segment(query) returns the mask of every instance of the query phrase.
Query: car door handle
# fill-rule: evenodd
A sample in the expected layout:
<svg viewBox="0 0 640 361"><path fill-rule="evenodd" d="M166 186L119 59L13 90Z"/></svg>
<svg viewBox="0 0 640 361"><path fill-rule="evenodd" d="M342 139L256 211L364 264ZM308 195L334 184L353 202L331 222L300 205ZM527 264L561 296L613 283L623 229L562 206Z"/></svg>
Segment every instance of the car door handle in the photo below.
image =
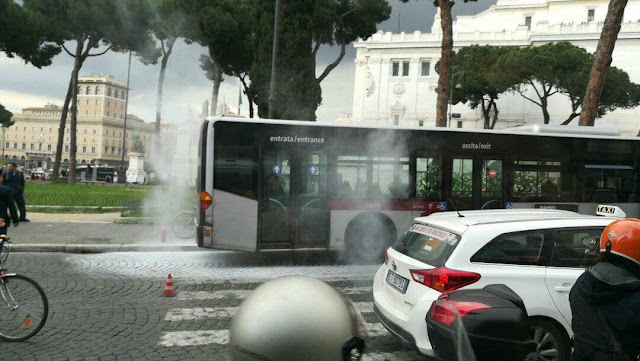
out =
<svg viewBox="0 0 640 361"><path fill-rule="evenodd" d="M560 286L556 286L555 289L558 292L570 292L573 285L564 285Z"/></svg>

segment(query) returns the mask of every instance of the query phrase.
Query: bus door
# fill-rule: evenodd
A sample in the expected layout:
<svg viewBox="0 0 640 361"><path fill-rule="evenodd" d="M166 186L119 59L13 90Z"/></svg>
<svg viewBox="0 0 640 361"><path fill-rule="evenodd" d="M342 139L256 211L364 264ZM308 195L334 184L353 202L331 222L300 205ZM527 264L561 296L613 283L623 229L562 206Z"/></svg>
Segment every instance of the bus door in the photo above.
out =
<svg viewBox="0 0 640 361"><path fill-rule="evenodd" d="M262 193L260 209L260 249L322 248L327 246L329 229L329 210L326 191L327 171L327 156L321 152L315 152L291 148L279 148L275 149L264 149L263 153L262 186Z"/></svg>
<svg viewBox="0 0 640 361"><path fill-rule="evenodd" d="M455 204L458 209L487 209L504 208L505 177L502 157L498 156L462 155L453 155L451 158L449 175L449 197ZM451 204L448 204L448 210L452 208Z"/></svg>

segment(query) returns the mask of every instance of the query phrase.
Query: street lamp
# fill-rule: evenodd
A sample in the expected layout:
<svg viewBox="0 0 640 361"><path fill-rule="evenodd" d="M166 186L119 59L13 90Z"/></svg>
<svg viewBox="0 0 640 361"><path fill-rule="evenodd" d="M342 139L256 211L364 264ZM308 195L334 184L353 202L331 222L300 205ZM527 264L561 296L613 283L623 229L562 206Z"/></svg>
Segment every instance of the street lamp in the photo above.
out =
<svg viewBox="0 0 640 361"><path fill-rule="evenodd" d="M275 6L274 25L273 43L272 52L271 72L270 93L268 99L268 118L273 120L274 114L274 104L276 100L275 94L276 84L276 62L277 58L278 46L280 14L280 0L276 0Z"/></svg>
<svg viewBox="0 0 640 361"><path fill-rule="evenodd" d="M455 70L457 66L452 67L450 85L449 103L449 107L448 118L449 122L448 127L452 126L451 125L452 113L452 106L453 94L454 86L453 86L455 75ZM462 85L459 83L455 85L455 89L461 89Z"/></svg>

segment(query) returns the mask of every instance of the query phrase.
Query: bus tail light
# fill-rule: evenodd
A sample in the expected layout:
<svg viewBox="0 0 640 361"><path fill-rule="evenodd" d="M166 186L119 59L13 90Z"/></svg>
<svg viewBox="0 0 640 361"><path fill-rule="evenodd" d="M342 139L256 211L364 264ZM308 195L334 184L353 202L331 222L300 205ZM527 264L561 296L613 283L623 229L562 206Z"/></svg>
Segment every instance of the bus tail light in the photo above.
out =
<svg viewBox="0 0 640 361"><path fill-rule="evenodd" d="M442 266L434 269L424 270L410 270L411 275L415 281L433 289L443 293L452 291L476 282L482 277L479 274L470 272L454 270Z"/></svg>
<svg viewBox="0 0 640 361"><path fill-rule="evenodd" d="M210 207L212 203L212 199L211 195L206 192L202 191L199 195L200 207L201 210L205 210L209 208Z"/></svg>

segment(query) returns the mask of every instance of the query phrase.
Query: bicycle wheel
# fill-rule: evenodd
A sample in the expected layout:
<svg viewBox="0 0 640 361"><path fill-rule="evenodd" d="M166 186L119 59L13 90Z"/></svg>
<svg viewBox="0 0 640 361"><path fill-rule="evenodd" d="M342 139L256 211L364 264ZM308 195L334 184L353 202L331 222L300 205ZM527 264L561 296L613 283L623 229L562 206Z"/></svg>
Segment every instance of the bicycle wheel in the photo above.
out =
<svg viewBox="0 0 640 361"><path fill-rule="evenodd" d="M190 212L181 212L173 219L171 223L172 231L179 237L184 239L194 237L196 231L194 222L195 218L194 214Z"/></svg>
<svg viewBox="0 0 640 361"><path fill-rule="evenodd" d="M19 275L7 275L0 278L0 339L7 341L23 341L33 336L39 332L45 324L48 314L48 301L43 289L33 280L25 276Z"/></svg>

